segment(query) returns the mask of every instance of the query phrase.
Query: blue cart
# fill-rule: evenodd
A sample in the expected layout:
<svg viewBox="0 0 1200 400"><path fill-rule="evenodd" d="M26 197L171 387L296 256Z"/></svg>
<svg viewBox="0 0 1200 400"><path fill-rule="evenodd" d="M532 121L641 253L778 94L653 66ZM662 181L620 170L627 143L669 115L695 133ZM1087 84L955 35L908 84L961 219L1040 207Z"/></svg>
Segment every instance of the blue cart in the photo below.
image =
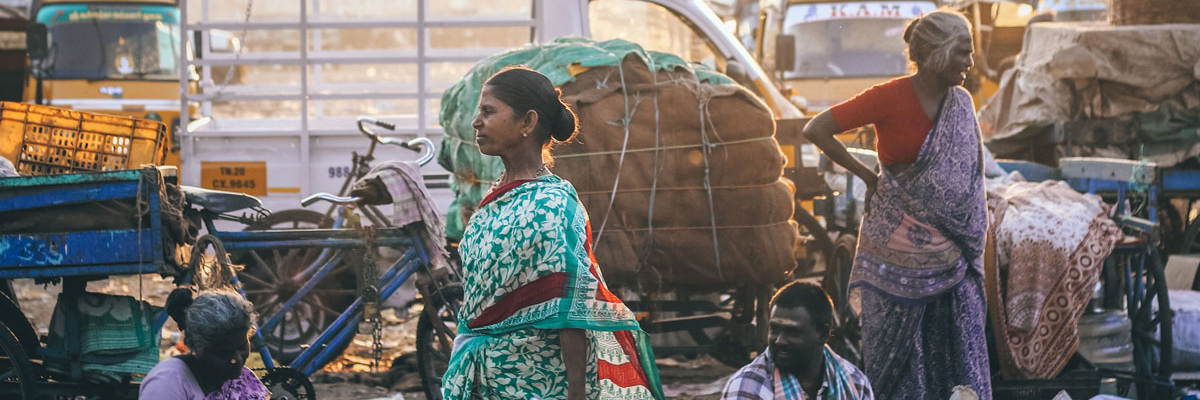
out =
<svg viewBox="0 0 1200 400"><path fill-rule="evenodd" d="M88 317L69 305L94 294L86 293L86 282L118 275L155 273L201 287L233 287L253 302L263 319L251 345L262 355L267 370L262 380L273 392L308 400L317 398L307 377L338 357L360 329L373 327L378 355L379 303L410 278L415 278L425 307L418 321L418 364L427 393L436 394L449 357L462 291L455 268L435 269L420 235L421 226L362 226L355 210L359 199L316 194L305 201L331 201L339 211L331 228L222 231L213 223L219 219L243 220L230 214L262 204L255 198L241 194L182 187L176 193L166 189L173 178L154 168L138 170L30 177L0 178L0 282L21 277L62 283L58 308L66 331L56 340L54 331L45 345L11 296L0 294L0 399L37 399L41 396L77 396L125 399L137 398L137 383L128 378L118 382L96 383L94 370L129 362L147 352L96 355L88 349L95 341L91 331L83 332ZM186 266L176 262L173 215L178 213L207 232L195 240L183 239L193 248ZM166 314L149 305L150 312L141 311L146 323L130 325L150 339L152 361L157 362L158 334L166 320ZM97 204L126 204L131 212L99 226L86 218ZM60 227L42 225L36 213L52 217L67 207L84 207L84 211ZM399 251L400 256L389 268L376 270L375 258L383 246ZM230 264L230 255L247 269L235 273Z"/></svg>
<svg viewBox="0 0 1200 400"><path fill-rule="evenodd" d="M82 231L56 231L47 220L32 229L35 233L0 233L0 280L24 278L61 282L60 304L76 304L78 298L84 295L87 282L111 276L150 273L181 277L184 271L170 259L171 249L164 250L164 233L161 215L163 176L159 169L148 169L47 176L0 178L0 227L17 225L17 216L49 211L46 215L78 205L127 204L141 212L123 224ZM34 399L38 396L70 396L83 395L122 398L136 398L136 386L126 381L119 384L87 383L85 365L115 365L137 357L136 353L93 355L85 354L78 307L61 307L65 330L61 346L45 345L40 341L34 328L12 297L0 293L0 398ZM145 331L154 337L155 353L158 339L152 335L160 330L165 318L153 318L154 324Z"/></svg>

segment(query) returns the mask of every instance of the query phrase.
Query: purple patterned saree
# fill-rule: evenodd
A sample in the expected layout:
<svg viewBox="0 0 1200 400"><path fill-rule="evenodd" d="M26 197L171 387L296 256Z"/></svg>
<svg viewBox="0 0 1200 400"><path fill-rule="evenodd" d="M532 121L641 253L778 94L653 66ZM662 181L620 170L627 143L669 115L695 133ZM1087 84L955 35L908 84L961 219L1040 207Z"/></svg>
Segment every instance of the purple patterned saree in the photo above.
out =
<svg viewBox="0 0 1200 400"><path fill-rule="evenodd" d="M980 134L970 95L962 87L953 87L946 96L916 161L903 170L883 167L876 194L871 200L872 211L864 217L851 276L851 298L861 300L864 365L878 399L947 399L955 385L971 386L983 400L991 399L986 339L984 328L986 307L980 283L987 222Z"/></svg>

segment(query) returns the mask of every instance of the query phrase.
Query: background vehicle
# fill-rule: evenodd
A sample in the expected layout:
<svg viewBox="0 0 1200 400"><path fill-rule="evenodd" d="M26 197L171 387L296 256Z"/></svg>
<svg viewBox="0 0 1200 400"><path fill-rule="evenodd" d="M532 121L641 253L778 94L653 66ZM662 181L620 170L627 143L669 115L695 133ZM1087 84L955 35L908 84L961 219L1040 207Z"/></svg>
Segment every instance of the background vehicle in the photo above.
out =
<svg viewBox="0 0 1200 400"><path fill-rule="evenodd" d="M875 84L908 73L908 64L904 54L905 44L902 38L906 21L937 9L933 1L835 1L803 0L762 0L760 4L758 39L759 45L755 56L779 85L805 100L808 113L816 113L844 100Z"/></svg>
<svg viewBox="0 0 1200 400"><path fill-rule="evenodd" d="M174 133L178 125L180 89L177 84L182 69L181 56L187 55L180 37L179 9L175 0L131 0L109 1L74 0L37 0L30 4L29 20L33 23L28 34L31 72L25 79L23 101L65 108L161 121ZM179 165L177 138L171 135L167 164Z"/></svg>
<svg viewBox="0 0 1200 400"><path fill-rule="evenodd" d="M965 86L972 94L977 108L981 107L997 92L1002 75L1014 66L1016 58L1021 50L1027 26L1034 20L1034 7L1026 2L1005 0L986 1L965 0L961 1L948 1L946 5L963 13L971 22L975 53L974 57L975 65L969 73Z"/></svg>

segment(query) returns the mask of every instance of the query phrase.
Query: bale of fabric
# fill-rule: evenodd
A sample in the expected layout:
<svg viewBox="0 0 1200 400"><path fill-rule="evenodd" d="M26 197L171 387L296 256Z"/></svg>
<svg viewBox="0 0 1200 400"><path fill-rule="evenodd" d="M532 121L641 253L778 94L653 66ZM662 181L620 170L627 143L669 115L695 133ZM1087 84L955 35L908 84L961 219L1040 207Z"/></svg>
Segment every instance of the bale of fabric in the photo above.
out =
<svg viewBox="0 0 1200 400"><path fill-rule="evenodd" d="M490 76L507 66L521 64L544 74L563 91L564 99L578 115L581 129L577 141L555 148L556 165L551 170L574 184L591 218L596 259L609 283L631 284L656 292L680 286L699 289L724 288L741 283L777 284L796 265L793 250L798 235L796 222L792 221L793 189L781 178L785 159L774 138L774 115L758 98L718 72L670 54L648 51L633 43L621 40L598 42L581 38L559 38L549 43L528 46L493 56L481 62L443 95L441 122L447 133L440 149L439 163L454 173L451 186L457 196L447 215L447 237L461 237L466 220L503 167L497 158L479 154L470 121L474 117L482 84Z"/></svg>
<svg viewBox="0 0 1200 400"><path fill-rule="evenodd" d="M720 287L735 283L777 283L796 265L792 250L798 234L795 222L791 220L793 208L792 189L781 177L786 160L774 137L772 112L752 94L737 84L703 84L689 71L681 69L665 70L653 68L642 58L630 55L618 66L593 67L574 76L574 80L561 86L564 101L579 115L579 139L556 148L554 172L573 183L591 217L596 257L607 279L618 282L635 281L648 290L676 287Z"/></svg>
<svg viewBox="0 0 1200 400"><path fill-rule="evenodd" d="M675 55L645 50L634 43L618 39L600 42L578 37L560 37L548 43L529 45L492 56L480 62L461 79L446 90L442 96L439 122L446 132L439 147L438 163L452 173L450 188L456 195L447 212L446 237L453 239L461 238L465 227L465 221L481 200L492 182L499 177L503 169L499 158L480 154L475 142L475 133L471 123L476 113L482 85L491 75L510 65L522 65L546 75L556 87L574 80L574 72L591 67L617 65L627 55L635 55L662 70L688 70L702 83L722 84L733 83L731 79L702 65L689 63Z"/></svg>

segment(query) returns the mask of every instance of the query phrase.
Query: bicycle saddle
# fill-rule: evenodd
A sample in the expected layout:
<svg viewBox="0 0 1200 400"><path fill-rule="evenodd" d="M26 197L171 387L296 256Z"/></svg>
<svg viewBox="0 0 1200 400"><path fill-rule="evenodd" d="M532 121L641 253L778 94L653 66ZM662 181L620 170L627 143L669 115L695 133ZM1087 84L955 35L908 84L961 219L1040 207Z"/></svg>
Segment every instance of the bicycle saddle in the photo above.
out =
<svg viewBox="0 0 1200 400"><path fill-rule="evenodd" d="M191 186L179 185L183 192L188 203L196 205L206 210L216 213L226 213L253 207L262 207L262 202L256 197L240 193L214 190Z"/></svg>

